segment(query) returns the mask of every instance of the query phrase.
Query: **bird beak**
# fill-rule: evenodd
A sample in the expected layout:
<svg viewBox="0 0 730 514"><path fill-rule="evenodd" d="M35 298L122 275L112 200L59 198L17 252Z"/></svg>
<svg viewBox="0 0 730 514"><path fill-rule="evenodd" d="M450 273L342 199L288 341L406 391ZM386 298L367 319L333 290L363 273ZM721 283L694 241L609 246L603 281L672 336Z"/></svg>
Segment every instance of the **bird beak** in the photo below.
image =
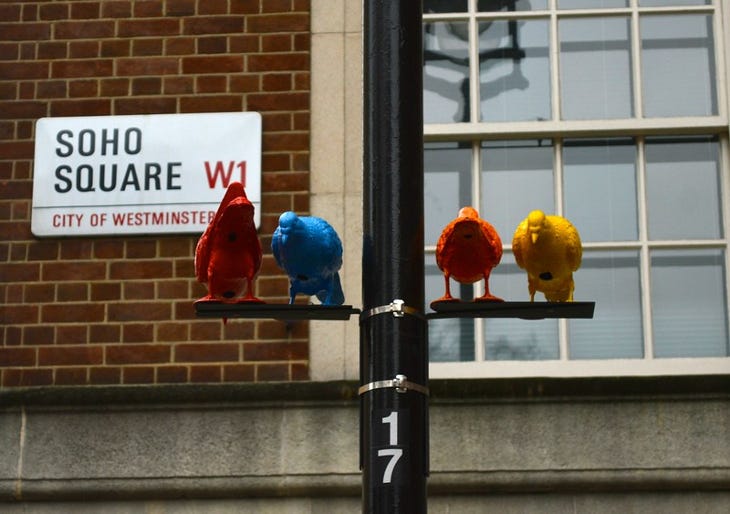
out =
<svg viewBox="0 0 730 514"><path fill-rule="evenodd" d="M531 240L533 244L536 243L536 242L538 238L538 234L537 232L533 232L532 234L531 232Z"/></svg>

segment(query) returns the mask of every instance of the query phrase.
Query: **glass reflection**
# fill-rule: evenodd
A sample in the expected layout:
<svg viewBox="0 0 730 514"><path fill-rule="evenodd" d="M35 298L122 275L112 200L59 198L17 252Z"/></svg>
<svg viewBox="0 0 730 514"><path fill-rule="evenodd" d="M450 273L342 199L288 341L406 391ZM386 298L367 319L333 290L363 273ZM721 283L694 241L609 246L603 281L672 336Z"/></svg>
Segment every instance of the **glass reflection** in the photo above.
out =
<svg viewBox="0 0 730 514"><path fill-rule="evenodd" d="M474 321L470 319L437 319L429 321L429 358L431 362L471 361L475 360L474 341ZM435 263L435 256L432 252L425 255L425 268L426 272L425 289L426 310L429 311L430 302L442 296L444 292L444 280L443 275ZM468 302L472 297L472 286L452 283L452 292Z"/></svg>
<svg viewBox="0 0 730 514"><path fill-rule="evenodd" d="M652 316L655 357L710 357L730 355L729 351L727 309L725 287L726 280L724 263L725 259L724 252L718 249L702 250L656 250L651 253L651 264Z"/></svg>
<svg viewBox="0 0 730 514"><path fill-rule="evenodd" d="M605 140L566 140L563 147L563 170L565 215L578 229L583 242L594 241L632 241L638 239L638 226L636 180L636 147L632 139L609 139Z"/></svg>
<svg viewBox="0 0 730 514"><path fill-rule="evenodd" d="M574 319L568 320L569 349L569 359L643 358L643 346L639 261L639 251L585 251L581 267L574 275L575 285L575 301L596 301L594 318L589 320Z"/></svg>
<svg viewBox="0 0 730 514"><path fill-rule="evenodd" d="M460 208L471 204L471 151L469 146L463 147L456 143L425 143L424 148L424 202L425 244L429 246L435 246L444 227L456 217Z"/></svg>
<svg viewBox="0 0 730 514"><path fill-rule="evenodd" d="M644 112L647 117L686 116L705 116L717 114L717 93L715 83L715 56L713 42L712 17L707 15L667 15L665 16L642 16L640 22L642 54L641 61L643 84Z"/></svg>
<svg viewBox="0 0 730 514"><path fill-rule="evenodd" d="M553 360L559 358L558 323L556 319L534 320L510 319L483 319L485 334L485 354L487 360ZM529 301L527 277L524 271L517 266L511 252L505 252L500 263L493 271L490 278L490 290L496 295L511 301ZM511 242L511 234L509 239L507 243Z"/></svg>
<svg viewBox="0 0 730 514"><path fill-rule="evenodd" d="M464 39L463 34L468 34L467 22L450 22L424 23L424 57L423 80L424 123L439 123L469 121L469 101L470 95L469 80L468 37Z"/></svg>
<svg viewBox="0 0 730 514"><path fill-rule="evenodd" d="M628 17L608 17L604 18L582 18L561 20L559 24L560 50L561 108L563 119L595 119L628 118L633 116L633 102L631 72L630 22Z"/></svg>
<svg viewBox="0 0 730 514"><path fill-rule="evenodd" d="M437 13L460 12L467 12L468 0L423 0L423 13Z"/></svg>
<svg viewBox="0 0 730 514"><path fill-rule="evenodd" d="M546 212L555 212L554 198L553 147L550 139L536 141L503 141L483 142L482 147L482 175L480 215L494 226L505 244L511 244L512 236L517 226L528 214L531 210L540 209Z"/></svg>
<svg viewBox="0 0 730 514"><path fill-rule="evenodd" d="M519 11L542 10L547 8L547 0L478 0L478 10L484 12L511 11Z"/></svg>
<svg viewBox="0 0 730 514"><path fill-rule="evenodd" d="M667 6L686 6L709 5L711 4L712 0L639 0L639 6L642 7Z"/></svg>
<svg viewBox="0 0 730 514"><path fill-rule="evenodd" d="M549 38L549 25L547 20L511 20L479 23L480 90L481 102L480 108L482 121L495 122L539 120L551 120L550 91Z"/></svg>
<svg viewBox="0 0 730 514"><path fill-rule="evenodd" d="M620 8L629 6L629 0L558 0L558 9L582 9L605 8Z"/></svg>
<svg viewBox="0 0 730 514"><path fill-rule="evenodd" d="M646 146L646 190L647 196L649 237L654 240L703 239L712 239L722 237L720 187L720 167L718 142L715 138L702 137L688 138L648 138Z"/></svg>

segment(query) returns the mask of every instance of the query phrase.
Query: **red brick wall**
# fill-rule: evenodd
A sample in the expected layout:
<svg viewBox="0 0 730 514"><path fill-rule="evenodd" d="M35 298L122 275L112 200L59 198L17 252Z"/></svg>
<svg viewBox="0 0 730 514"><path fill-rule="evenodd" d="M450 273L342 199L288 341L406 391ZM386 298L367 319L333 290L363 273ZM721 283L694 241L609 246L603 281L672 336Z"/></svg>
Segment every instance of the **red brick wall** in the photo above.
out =
<svg viewBox="0 0 730 514"><path fill-rule="evenodd" d="M309 207L309 0L108 0L100 1L6 1L0 2L0 319L0 386L304 380L308 378L308 331L305 321L292 324L263 320L196 320L192 302L206 292L194 279L193 256L197 236L37 239L30 233L34 124L39 117L230 111L260 111L263 117L262 240L265 255L256 293L267 301L286 302L288 284L270 254L270 236L282 211L290 209L305 213Z"/></svg>

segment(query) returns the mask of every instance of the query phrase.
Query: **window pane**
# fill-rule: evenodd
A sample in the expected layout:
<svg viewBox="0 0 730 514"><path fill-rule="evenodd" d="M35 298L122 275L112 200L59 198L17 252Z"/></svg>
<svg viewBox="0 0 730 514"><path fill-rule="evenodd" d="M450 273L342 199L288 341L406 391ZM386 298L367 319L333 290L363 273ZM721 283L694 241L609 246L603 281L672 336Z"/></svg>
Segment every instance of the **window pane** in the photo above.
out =
<svg viewBox="0 0 730 514"><path fill-rule="evenodd" d="M569 347L569 358L574 359L643 358L643 344L640 289L639 256L638 251L584 251L581 268L574 274L576 301L596 301L594 318L589 320L573 319L568 321Z"/></svg>
<svg viewBox="0 0 730 514"><path fill-rule="evenodd" d="M712 0L640 0L639 3L640 7L665 6L679 6L702 5L710 5Z"/></svg>
<svg viewBox="0 0 730 514"><path fill-rule="evenodd" d="M456 217L460 208L471 204L471 151L469 147L459 147L457 143L427 143L424 147L424 202L425 244L435 246L445 226Z"/></svg>
<svg viewBox="0 0 730 514"><path fill-rule="evenodd" d="M437 123L469 121L469 105L468 38L464 36L468 31L466 22L440 22L424 24L424 62L423 81L424 123Z"/></svg>
<svg viewBox="0 0 730 514"><path fill-rule="evenodd" d="M482 121L495 122L537 120L551 119L550 94L550 74L548 44L549 23L545 20L510 20L479 23L479 30L481 117Z"/></svg>
<svg viewBox="0 0 730 514"><path fill-rule="evenodd" d="M466 12L468 0L423 0L423 12L428 13L462 12Z"/></svg>
<svg viewBox="0 0 730 514"><path fill-rule="evenodd" d="M466 361L471 361L475 360L474 343L474 321L470 319L436 319L429 321L429 358L431 362ZM432 252L426 255L425 267L426 271L425 288L426 310L430 302L442 296L445 290L443 275L435 263L435 256ZM451 282L452 294L469 301L472 297L472 286Z"/></svg>
<svg viewBox="0 0 730 514"><path fill-rule="evenodd" d="M478 0L478 10L483 12L506 11L519 11L542 10L547 8L547 0Z"/></svg>
<svg viewBox="0 0 730 514"><path fill-rule="evenodd" d="M539 209L549 213L554 211L553 147L549 140L529 141L484 142L482 148L482 182L480 215L496 228L504 244L510 245L515 228L532 210Z"/></svg>
<svg viewBox="0 0 730 514"><path fill-rule="evenodd" d="M563 119L587 119L628 118L633 116L633 100L631 74L630 23L628 17L609 17L605 18L562 19L559 24L560 48L561 107Z"/></svg>
<svg viewBox="0 0 730 514"><path fill-rule="evenodd" d="M485 354L487 360L553 360L559 358L558 323L556 319L534 320L508 319L495 318L483 320L485 333ZM526 273L517 266L511 252L505 252L501 262L493 271L490 278L490 289L492 293L509 301L529 301L529 297Z"/></svg>
<svg viewBox="0 0 730 514"><path fill-rule="evenodd" d="M667 239L701 239L722 237L720 202L720 170L718 142L707 138L699 139L684 138L672 139L651 138L647 140L646 151L646 188L647 196L649 237L656 240Z"/></svg>
<svg viewBox="0 0 730 514"><path fill-rule="evenodd" d="M603 8L615 8L628 7L629 0L558 0L558 9L580 9Z"/></svg>
<svg viewBox="0 0 730 514"><path fill-rule="evenodd" d="M651 253L651 277L654 348L655 357L699 357L728 356L727 310L725 284L724 251L712 250L656 250Z"/></svg>
<svg viewBox="0 0 730 514"><path fill-rule="evenodd" d="M717 114L717 94L715 84L715 60L712 31L712 17L704 15L674 15L670 16L642 16L640 22L642 41L642 62L644 112L647 117L678 116L700 116Z"/></svg>
<svg viewBox="0 0 730 514"><path fill-rule="evenodd" d="M564 142L563 151L563 168L565 215L578 228L582 241L626 241L638 239L638 227L636 181L636 148L632 140L613 139L600 141L573 140Z"/></svg>

